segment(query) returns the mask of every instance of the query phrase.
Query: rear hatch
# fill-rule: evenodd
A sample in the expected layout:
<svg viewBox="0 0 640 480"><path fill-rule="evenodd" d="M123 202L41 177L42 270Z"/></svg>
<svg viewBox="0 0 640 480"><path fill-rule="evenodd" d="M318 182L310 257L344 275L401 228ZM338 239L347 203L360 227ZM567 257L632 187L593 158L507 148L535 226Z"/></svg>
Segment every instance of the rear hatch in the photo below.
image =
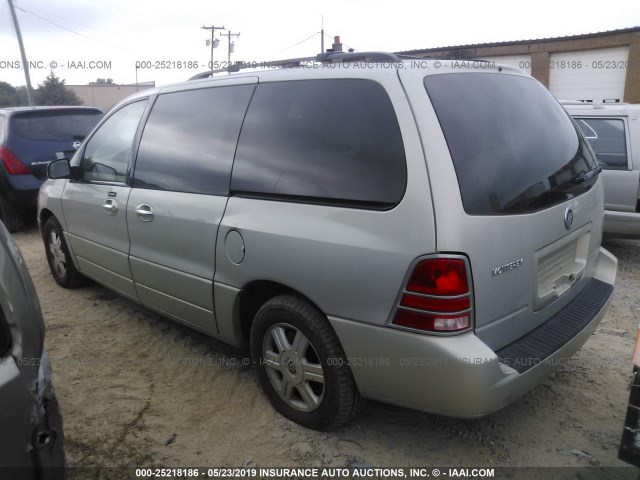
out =
<svg viewBox="0 0 640 480"><path fill-rule="evenodd" d="M46 180L47 164L59 157L71 158L84 139L102 117L102 112L97 109L59 108L61 109L38 109L21 112L14 112L9 121L8 133L5 145L29 170L31 174L41 180Z"/></svg>
<svg viewBox="0 0 640 480"><path fill-rule="evenodd" d="M482 66L482 71L459 68L460 62L442 63L441 73L420 78L422 99L426 107L415 113L422 132L434 202L438 251L461 253L469 258L473 281L475 333L495 351L525 335L554 315L583 289L592 276L601 240L603 197L592 153L573 122L560 105L539 82L512 69ZM414 83L407 91L415 105L419 91L415 73L401 72L404 84Z"/></svg>

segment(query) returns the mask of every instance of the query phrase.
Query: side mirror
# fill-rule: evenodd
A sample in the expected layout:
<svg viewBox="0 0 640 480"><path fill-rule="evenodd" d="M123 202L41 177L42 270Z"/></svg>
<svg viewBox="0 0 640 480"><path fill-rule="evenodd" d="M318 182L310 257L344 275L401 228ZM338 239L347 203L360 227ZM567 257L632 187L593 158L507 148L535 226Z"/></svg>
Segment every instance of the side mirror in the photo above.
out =
<svg viewBox="0 0 640 480"><path fill-rule="evenodd" d="M67 179L71 178L71 168L69 160L65 158L56 160L48 164L47 168L47 172L48 178L53 179Z"/></svg>

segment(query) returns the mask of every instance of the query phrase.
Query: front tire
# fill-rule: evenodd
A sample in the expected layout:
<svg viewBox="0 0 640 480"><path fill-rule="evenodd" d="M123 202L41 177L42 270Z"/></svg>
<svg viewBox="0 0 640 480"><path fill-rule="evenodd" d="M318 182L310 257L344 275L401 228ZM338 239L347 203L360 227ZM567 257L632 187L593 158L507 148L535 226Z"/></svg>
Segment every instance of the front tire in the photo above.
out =
<svg viewBox="0 0 640 480"><path fill-rule="evenodd" d="M70 255L64 236L62 228L59 223L54 217L50 217L45 223L44 232L44 241L46 254L51 273L58 284L66 288L74 288L86 284L86 277L82 276L77 270Z"/></svg>
<svg viewBox="0 0 640 480"><path fill-rule="evenodd" d="M250 342L251 354L261 386L277 411L291 420L305 427L318 430L332 430L345 424L357 413L362 402L360 395L338 339L325 316L313 306L298 297L283 294L265 303L258 312L252 325Z"/></svg>

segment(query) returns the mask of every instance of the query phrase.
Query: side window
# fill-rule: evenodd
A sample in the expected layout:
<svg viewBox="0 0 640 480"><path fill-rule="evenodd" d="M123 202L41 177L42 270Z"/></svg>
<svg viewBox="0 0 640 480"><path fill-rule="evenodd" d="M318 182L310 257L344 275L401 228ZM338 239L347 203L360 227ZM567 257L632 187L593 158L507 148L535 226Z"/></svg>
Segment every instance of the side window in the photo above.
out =
<svg viewBox="0 0 640 480"><path fill-rule="evenodd" d="M406 163L403 143L397 118L391 102L383 87L374 81L355 79L332 79L328 80L304 80L258 84L243 125L234 164L231 185L233 191L264 196L287 196L315 203L343 204L371 208L387 208L397 204L402 199L406 186Z"/></svg>
<svg viewBox="0 0 640 480"><path fill-rule="evenodd" d="M618 169L627 169L628 165L625 130L624 120L620 119L596 118L574 118L585 137L589 142L596 155L598 162L603 168Z"/></svg>
<svg viewBox="0 0 640 480"><path fill-rule="evenodd" d="M80 179L85 181L126 182L128 166L132 155L133 142L139 122L146 107L147 99L124 106L108 118L100 127L90 139L84 151L80 166Z"/></svg>
<svg viewBox="0 0 640 480"><path fill-rule="evenodd" d="M1 115L0 116L0 145L4 143L5 138L5 117Z"/></svg>
<svg viewBox="0 0 640 480"><path fill-rule="evenodd" d="M185 91L160 95L153 107L145 126L137 156L133 187L205 194L224 195L228 193L233 158L245 113L254 89L254 85L238 85Z"/></svg>

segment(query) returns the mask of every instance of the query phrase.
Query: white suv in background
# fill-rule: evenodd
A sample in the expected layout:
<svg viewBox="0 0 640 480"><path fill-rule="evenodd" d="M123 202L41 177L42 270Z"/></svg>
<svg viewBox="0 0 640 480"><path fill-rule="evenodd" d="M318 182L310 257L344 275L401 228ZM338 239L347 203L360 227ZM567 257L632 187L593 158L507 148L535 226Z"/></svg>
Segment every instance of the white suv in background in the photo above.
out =
<svg viewBox="0 0 640 480"><path fill-rule="evenodd" d="M605 212L604 233L613 236L640 238L640 104L597 104L578 102L560 102L575 120L594 151L603 172L605 195Z"/></svg>

